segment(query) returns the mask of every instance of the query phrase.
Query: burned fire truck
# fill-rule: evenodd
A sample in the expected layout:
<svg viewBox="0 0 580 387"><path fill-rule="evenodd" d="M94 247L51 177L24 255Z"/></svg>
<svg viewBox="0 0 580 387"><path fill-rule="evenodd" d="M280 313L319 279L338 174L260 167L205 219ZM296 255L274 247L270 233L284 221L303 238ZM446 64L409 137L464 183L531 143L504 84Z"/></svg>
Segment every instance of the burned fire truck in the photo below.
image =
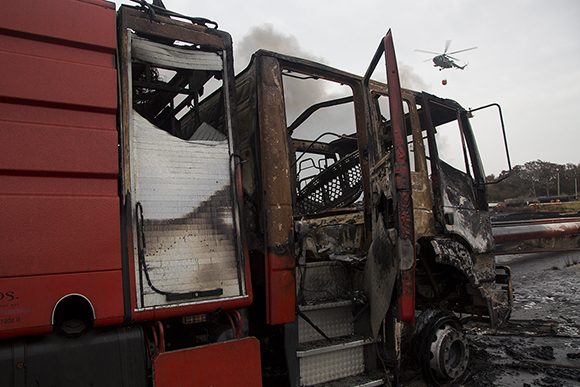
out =
<svg viewBox="0 0 580 387"><path fill-rule="evenodd" d="M509 317L511 294L509 269L495 266L483 171L470 121L471 113L453 101L400 88L391 34L383 39L364 78L311 61L259 50L244 71L234 78L231 37L210 20L179 15L152 5L119 8L103 0L32 1L4 3L0 19L0 241L0 385L117 386L298 386L323 384L368 386L397 384L402 367L418 367L434 383L456 382L467 370L468 352L459 317L481 318L496 326ZM459 166L447 161L437 140L438 133L453 129L460 135L462 156ZM337 92L303 107L293 90L316 90L324 82ZM388 86L372 80L381 57L386 61Z"/></svg>

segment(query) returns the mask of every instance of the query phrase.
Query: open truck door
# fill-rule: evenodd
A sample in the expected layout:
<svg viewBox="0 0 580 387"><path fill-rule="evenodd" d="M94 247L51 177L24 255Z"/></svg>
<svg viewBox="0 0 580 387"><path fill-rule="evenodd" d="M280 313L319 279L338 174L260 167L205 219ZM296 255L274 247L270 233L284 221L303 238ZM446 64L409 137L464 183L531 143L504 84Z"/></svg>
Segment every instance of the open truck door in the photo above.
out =
<svg viewBox="0 0 580 387"><path fill-rule="evenodd" d="M400 324L397 320L410 322L414 321L415 299L415 283L414 279L415 257L415 245L411 177L401 89L392 35L390 29L380 43L365 74L363 82L365 90L369 136L368 146L369 184L371 198L367 212L370 216L372 235L368 253L365 280L370 306L370 321L372 334L377 338L382 325L385 339L385 349L394 368L395 386L397 383L400 365ZM380 60L384 56L387 76L389 109L391 125L387 126L384 118L374 106L378 101L370 94L370 79Z"/></svg>
<svg viewBox="0 0 580 387"><path fill-rule="evenodd" d="M371 136L369 150L370 183L373 207L371 211L372 241L369 251L368 283L371 305L371 326L374 335L378 334L379 327L391 305L394 286L398 278L401 286L397 299L398 319L405 321L413 321L415 304L414 299L415 286L414 281L415 250L414 241L413 211L411 189L411 176L409 166L409 157L399 76L391 31L389 31L379 45L364 78L364 83L367 90L367 104L370 108L373 102L369 88L370 79L380 59L384 54L389 94L389 107L391 118L390 132L386 127L373 127L382 124L374 109L369 109Z"/></svg>

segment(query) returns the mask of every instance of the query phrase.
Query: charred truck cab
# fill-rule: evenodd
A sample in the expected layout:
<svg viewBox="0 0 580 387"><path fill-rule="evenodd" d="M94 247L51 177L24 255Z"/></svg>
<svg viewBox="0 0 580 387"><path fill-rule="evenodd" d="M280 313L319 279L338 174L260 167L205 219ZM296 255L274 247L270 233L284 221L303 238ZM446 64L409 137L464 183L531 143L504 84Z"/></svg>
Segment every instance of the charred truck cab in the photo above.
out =
<svg viewBox="0 0 580 387"><path fill-rule="evenodd" d="M419 365L434 384L458 381L467 369L468 351L459 316L485 319L494 327L509 317L511 293L508 268L495 267L490 223L485 195L484 174L468 118L469 112L453 101L410 90L400 90L390 33L382 42L365 79L318 63L263 50L256 53L247 69L236 78L237 113L240 127L244 198L244 225L249 245L255 301L250 310L251 334L261 339L265 385L316 385L323 383L372 386L397 382L400 366L413 352L412 367ZM467 170L462 171L445 162L438 151L437 132L454 125L463 141L461 162ZM383 51L385 46L389 87L369 79ZM332 93L320 92L323 83ZM402 331L413 333L403 338Z"/></svg>

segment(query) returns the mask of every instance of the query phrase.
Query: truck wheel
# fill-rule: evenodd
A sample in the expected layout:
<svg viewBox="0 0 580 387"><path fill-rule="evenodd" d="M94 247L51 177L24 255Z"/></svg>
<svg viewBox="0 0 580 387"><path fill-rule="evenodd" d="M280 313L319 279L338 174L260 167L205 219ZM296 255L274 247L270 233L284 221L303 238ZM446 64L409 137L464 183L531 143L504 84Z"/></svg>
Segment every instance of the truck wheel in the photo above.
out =
<svg viewBox="0 0 580 387"><path fill-rule="evenodd" d="M422 313L417 320L415 339L415 346L417 350L418 360L425 378L430 382L436 385L440 385L457 383L464 376L469 360L469 350L467 341L462 331L462 326L458 318L450 312L441 310L429 310Z"/></svg>

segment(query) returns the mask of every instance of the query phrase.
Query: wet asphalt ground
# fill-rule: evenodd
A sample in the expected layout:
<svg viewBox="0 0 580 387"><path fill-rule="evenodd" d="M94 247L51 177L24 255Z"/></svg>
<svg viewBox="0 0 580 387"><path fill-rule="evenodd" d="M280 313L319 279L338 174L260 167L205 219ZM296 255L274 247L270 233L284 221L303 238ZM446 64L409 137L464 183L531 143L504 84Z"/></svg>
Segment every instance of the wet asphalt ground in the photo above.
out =
<svg viewBox="0 0 580 387"><path fill-rule="evenodd" d="M503 256L497 258L498 264L511 266L514 292L514 303L510 321L494 332L483 323L473 323L466 326L466 331L470 346L470 363L466 374L459 386L473 387L486 386L516 386L521 387L542 386L547 387L566 386L580 386L580 251L561 253L543 253ZM404 381L402 385L410 387L420 387L431 386L419 376Z"/></svg>
<svg viewBox="0 0 580 387"><path fill-rule="evenodd" d="M511 320L504 326L495 332L481 326L467 327L471 356L469 371L463 385L468 386L580 386L580 252L515 255L498 257L498 263L507 265L511 267L514 292L514 302Z"/></svg>

